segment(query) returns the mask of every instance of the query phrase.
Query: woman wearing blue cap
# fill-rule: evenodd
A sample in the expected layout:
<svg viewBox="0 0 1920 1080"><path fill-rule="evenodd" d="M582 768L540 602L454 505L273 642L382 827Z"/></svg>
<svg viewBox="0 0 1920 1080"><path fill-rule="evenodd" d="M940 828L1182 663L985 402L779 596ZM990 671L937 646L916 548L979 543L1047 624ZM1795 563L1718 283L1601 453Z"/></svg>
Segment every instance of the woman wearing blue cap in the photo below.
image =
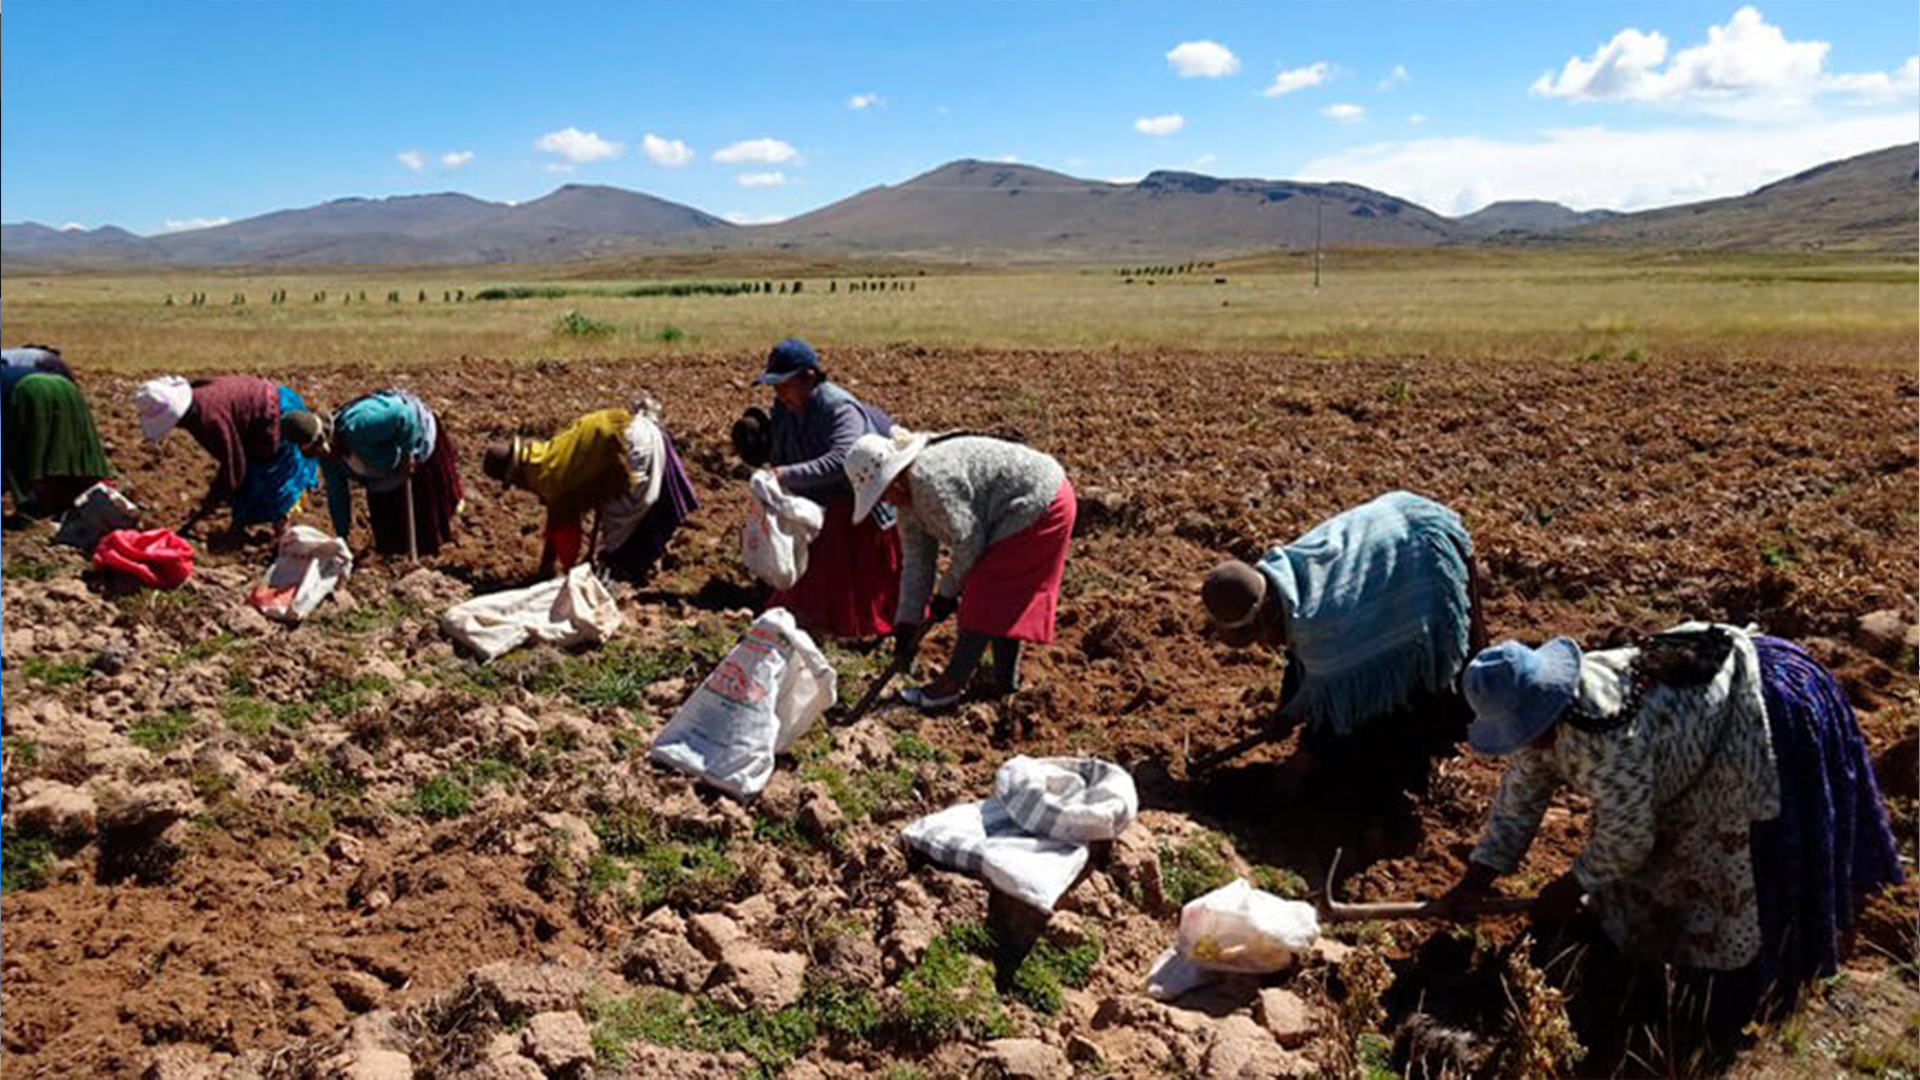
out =
<svg viewBox="0 0 1920 1080"><path fill-rule="evenodd" d="M1615 947L1628 958L1738 975L1715 988L1719 1008L1749 1012L1764 1001L1789 1002L1798 985L1836 970L1840 937L1852 925L1855 903L1868 891L1901 879L1895 851L1865 745L1843 692L1826 670L1791 643L1731 627L1695 623L1623 648L1586 652L1564 637L1533 650L1511 640L1483 652L1466 669L1463 688L1475 712L1468 740L1474 751L1509 759L1486 827L1463 880L1439 903L1466 904L1486 894L1496 876L1513 871L1528 849L1554 792L1564 785L1589 797L1590 840L1566 872L1541 891L1535 912L1543 918L1565 918L1584 900Z"/></svg>
<svg viewBox="0 0 1920 1080"><path fill-rule="evenodd" d="M891 435L892 419L830 380L815 350L799 339L787 338L772 348L763 374L755 381L772 386L776 404L770 416L753 409L735 428L734 442L756 467L747 446L760 445L783 490L820 503L825 511L825 526L810 544L806 573L792 588L774 593L769 605L787 608L809 632L845 639L870 639L890 634L900 575L900 545L889 514L853 519L853 492L842 469L849 450L863 434Z"/></svg>

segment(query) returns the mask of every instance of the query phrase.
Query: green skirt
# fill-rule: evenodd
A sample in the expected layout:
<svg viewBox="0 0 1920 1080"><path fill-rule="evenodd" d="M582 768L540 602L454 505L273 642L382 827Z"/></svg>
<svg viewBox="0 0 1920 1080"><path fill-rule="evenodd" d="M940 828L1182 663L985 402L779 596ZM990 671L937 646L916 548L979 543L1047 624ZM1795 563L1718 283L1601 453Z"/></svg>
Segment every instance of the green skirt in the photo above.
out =
<svg viewBox="0 0 1920 1080"><path fill-rule="evenodd" d="M6 488L18 507L33 504L42 495L71 499L92 483L113 475L89 409L76 384L58 375L34 374L22 379L7 397L0 437L0 465Z"/></svg>

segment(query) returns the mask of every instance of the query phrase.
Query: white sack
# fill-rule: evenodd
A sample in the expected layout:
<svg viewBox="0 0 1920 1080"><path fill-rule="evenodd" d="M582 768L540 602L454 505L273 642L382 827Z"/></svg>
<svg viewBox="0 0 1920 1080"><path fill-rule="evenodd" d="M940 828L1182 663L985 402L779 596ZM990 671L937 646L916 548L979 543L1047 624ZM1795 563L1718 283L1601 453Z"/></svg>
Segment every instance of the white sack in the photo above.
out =
<svg viewBox="0 0 1920 1080"><path fill-rule="evenodd" d="M836 672L816 644L785 609L773 608L762 614L716 668L681 706L655 739L649 757L706 781L736 799L757 795L772 777L776 756L804 734L836 699Z"/></svg>
<svg viewBox="0 0 1920 1080"><path fill-rule="evenodd" d="M1138 815L1138 797L1129 773L1117 765L1094 758L1032 758L1021 754L1005 762L995 774L995 797L1005 806L1007 813L1028 833L1076 843L1116 839Z"/></svg>
<svg viewBox="0 0 1920 1080"><path fill-rule="evenodd" d="M136 504L116 488L104 483L96 483L80 495L62 519L53 542L77 548L90 556L99 539L109 532L121 529L137 529L140 524L140 511Z"/></svg>
<svg viewBox="0 0 1920 1080"><path fill-rule="evenodd" d="M1199 965L1181 956L1177 946L1167 948L1157 957L1148 974L1147 994L1156 1001L1171 1001L1191 990L1217 981L1223 977L1222 973Z"/></svg>
<svg viewBox="0 0 1920 1080"><path fill-rule="evenodd" d="M277 554L262 583L249 597L249 602L267 616L291 622L303 620L352 572L352 556L346 541L309 526L297 525L289 528L280 537Z"/></svg>
<svg viewBox="0 0 1920 1080"><path fill-rule="evenodd" d="M607 640L624 622L613 597L592 572L591 566L582 562L563 576L526 588L505 591L471 599L446 610L441 621L442 629L451 637L489 661L532 639L564 647Z"/></svg>
<svg viewBox="0 0 1920 1080"><path fill-rule="evenodd" d="M755 472L750 482L751 496L748 519L742 530L742 554L744 563L755 577L776 589L791 589L806 573L809 546L824 526L824 510L817 502L782 491L772 470L762 469Z"/></svg>
<svg viewBox="0 0 1920 1080"><path fill-rule="evenodd" d="M1082 843L1029 834L1009 816L998 798L958 805L914 821L902 833L908 844L938 864L984 879L998 890L1043 911L1049 911L1079 877L1088 860L1088 847Z"/></svg>
<svg viewBox="0 0 1920 1080"><path fill-rule="evenodd" d="M1187 903L1182 910L1176 946L1183 958L1213 970L1260 974L1281 971L1291 964L1296 954L1311 948L1318 934L1317 914L1312 904L1284 899L1253 887L1243 879L1239 879Z"/></svg>

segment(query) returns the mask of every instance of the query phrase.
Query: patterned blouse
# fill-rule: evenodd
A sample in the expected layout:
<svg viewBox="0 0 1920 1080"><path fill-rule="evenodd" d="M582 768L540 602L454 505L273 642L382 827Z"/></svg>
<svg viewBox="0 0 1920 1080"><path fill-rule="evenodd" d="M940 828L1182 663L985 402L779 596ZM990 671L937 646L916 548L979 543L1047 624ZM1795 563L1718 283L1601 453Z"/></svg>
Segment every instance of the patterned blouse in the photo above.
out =
<svg viewBox="0 0 1920 1080"><path fill-rule="evenodd" d="M1525 747L1512 755L1472 861L1500 873L1511 872L1525 855L1552 796L1562 784L1588 796L1590 837L1571 868L1615 944L1630 955L1716 970L1742 968L1758 954L1759 924L1751 855L1750 825L1778 816L1780 805L1779 778L1767 725L1757 654L1748 633L1725 626L1734 636L1734 647L1716 675L1700 686L1645 686L1636 703L1632 683L1637 647L1585 653L1574 708L1599 720L1633 710L1630 719L1605 731L1589 732L1562 721L1550 747Z"/></svg>

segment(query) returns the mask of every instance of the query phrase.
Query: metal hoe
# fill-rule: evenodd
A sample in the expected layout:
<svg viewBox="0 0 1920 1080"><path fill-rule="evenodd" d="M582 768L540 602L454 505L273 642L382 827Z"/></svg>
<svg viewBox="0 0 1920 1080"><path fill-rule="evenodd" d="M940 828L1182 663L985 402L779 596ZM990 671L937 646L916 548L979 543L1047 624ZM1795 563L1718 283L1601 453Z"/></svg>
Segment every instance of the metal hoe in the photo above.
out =
<svg viewBox="0 0 1920 1080"><path fill-rule="evenodd" d="M1435 901L1407 901L1360 903L1344 903L1335 899L1334 881L1342 850L1336 849L1323 889L1323 921L1332 922L1409 919L1427 919L1443 921L1469 921L1480 918L1522 914L1528 911L1533 903L1533 897L1492 897L1451 910L1438 909Z"/></svg>

